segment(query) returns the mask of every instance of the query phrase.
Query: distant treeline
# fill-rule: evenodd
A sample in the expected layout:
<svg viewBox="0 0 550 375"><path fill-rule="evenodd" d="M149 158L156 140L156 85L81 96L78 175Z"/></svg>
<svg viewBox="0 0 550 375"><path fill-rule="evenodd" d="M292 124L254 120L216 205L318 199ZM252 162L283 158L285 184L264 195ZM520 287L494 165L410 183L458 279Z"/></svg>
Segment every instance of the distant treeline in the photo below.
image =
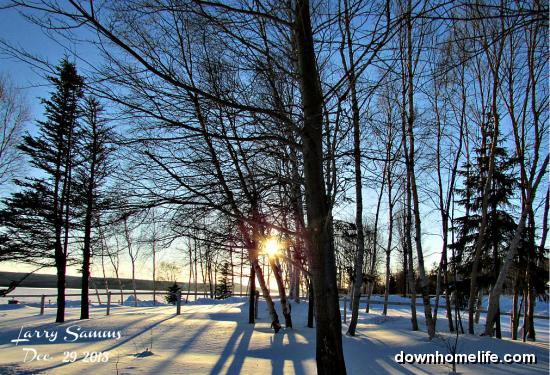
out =
<svg viewBox="0 0 550 375"><path fill-rule="evenodd" d="M42 274L36 273L28 276L17 287L53 288L56 288L57 275L49 274ZM19 272L0 272L0 286L6 287L13 281L19 281L25 277L27 273ZM81 289L81 276L66 276L66 288ZM136 279L136 289L141 290L153 290L153 280ZM92 279L91 288L105 289L105 280L102 278ZM113 291L120 290L120 286L119 281L115 278L107 278L108 285ZM156 290L167 290L173 283L169 281L156 281ZM127 290L133 289L131 279L121 278L122 289ZM184 282L177 282L184 292L188 290L188 284ZM199 282L198 287L199 293L204 291L204 285ZM240 292L239 285L237 282L234 287L236 292ZM191 287L191 291L194 291L194 283ZM246 286L244 286L242 291L246 290Z"/></svg>
<svg viewBox="0 0 550 375"><path fill-rule="evenodd" d="M18 287L56 288L56 275L50 274L37 274L30 274ZM20 272L0 272L0 285L6 286L10 284L12 280L18 281L25 277L26 273ZM66 283L66 288L73 288L77 289L81 288L81 276L67 276ZM143 290L153 290L153 280L146 280L136 279L136 289ZM96 287L100 289L105 289L105 282L102 277L101 279L93 279L93 283L91 283L90 288ZM162 290L166 289L173 283L169 281L156 281L156 290ZM110 289L120 289L119 282L116 278L106 278ZM132 279L121 278L123 289L132 289ZM178 282L178 285L183 288L187 288L187 283Z"/></svg>

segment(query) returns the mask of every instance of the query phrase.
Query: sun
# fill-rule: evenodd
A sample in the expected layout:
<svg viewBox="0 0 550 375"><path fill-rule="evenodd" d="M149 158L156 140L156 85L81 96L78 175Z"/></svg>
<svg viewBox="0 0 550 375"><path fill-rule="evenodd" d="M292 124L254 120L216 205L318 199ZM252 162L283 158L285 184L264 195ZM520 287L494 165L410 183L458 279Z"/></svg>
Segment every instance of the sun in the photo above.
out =
<svg viewBox="0 0 550 375"><path fill-rule="evenodd" d="M275 257L277 254L280 247L280 243L279 242L276 238L272 237L270 237L265 241L264 246L264 250L266 254L270 257Z"/></svg>

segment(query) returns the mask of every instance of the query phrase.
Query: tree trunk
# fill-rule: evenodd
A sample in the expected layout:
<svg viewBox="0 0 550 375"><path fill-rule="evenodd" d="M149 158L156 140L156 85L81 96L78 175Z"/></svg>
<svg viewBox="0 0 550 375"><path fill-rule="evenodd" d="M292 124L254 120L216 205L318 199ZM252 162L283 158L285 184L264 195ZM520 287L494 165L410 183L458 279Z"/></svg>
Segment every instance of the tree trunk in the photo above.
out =
<svg viewBox="0 0 550 375"><path fill-rule="evenodd" d="M311 280L308 278L307 282L308 286L308 310L307 323L307 327L312 328L313 328L314 316L314 297L313 286Z"/></svg>
<svg viewBox="0 0 550 375"><path fill-rule="evenodd" d="M445 291L445 299L447 318L448 318L449 330L450 332L454 332L455 327L454 326L453 322L451 305L449 291L448 284L449 286L448 273L445 269L444 272L444 282L446 286Z"/></svg>
<svg viewBox="0 0 550 375"><path fill-rule="evenodd" d="M118 268L116 269L115 270L115 275L119 285L120 294L121 300L121 304L123 304L124 300L124 296L123 285L121 280L119 276Z"/></svg>
<svg viewBox="0 0 550 375"><path fill-rule="evenodd" d="M153 242L152 255L152 269L153 295L153 305L156 306L156 234L154 234Z"/></svg>
<svg viewBox="0 0 550 375"><path fill-rule="evenodd" d="M403 282L402 297L406 297L408 294L408 248L406 242L405 237L404 235L402 239L403 259Z"/></svg>
<svg viewBox="0 0 550 375"><path fill-rule="evenodd" d="M303 207L303 201L301 189L299 169L297 163L297 151L291 148L292 179L293 181L291 189L292 199L292 211L295 224L296 233L294 250L292 254L293 263L292 266L293 271L291 284L292 288L291 293L296 303L300 303L300 290L301 270L296 264L300 264L303 258L304 250L304 243L302 238L304 234L305 230Z"/></svg>
<svg viewBox="0 0 550 375"><path fill-rule="evenodd" d="M411 233L411 224L412 219L411 210L411 205L410 190L409 183L407 183L407 202L406 207L405 230L405 250L407 253L407 259L408 277L409 293L411 301L411 318L412 330L415 331L419 330L418 325L416 311L416 285L414 273L413 260ZM406 181L409 181L408 176Z"/></svg>
<svg viewBox="0 0 550 375"><path fill-rule="evenodd" d="M389 295L390 273L390 258L391 252L387 250L386 253L386 268L385 283L384 302L383 311L383 315L386 316L387 314L388 307L387 306ZM390 231L388 242L388 244L391 244L391 233Z"/></svg>
<svg viewBox="0 0 550 375"><path fill-rule="evenodd" d="M495 281L498 276L500 262L498 254L498 245L497 241L493 241L493 255L494 279ZM500 306L497 310L496 321L496 338L501 339L502 337L501 331L500 312ZM492 212L496 214L496 205L497 204L493 203L492 208Z"/></svg>
<svg viewBox="0 0 550 375"><path fill-rule="evenodd" d="M66 265L66 255L64 252L62 241L61 239L63 231L63 214L64 194L59 192L62 177L61 168L61 151L59 151L57 160L56 161L56 168L54 190L54 196L53 201L54 205L55 225L55 251L54 256L57 274L57 303L56 322L60 323L64 322L65 304Z"/></svg>
<svg viewBox="0 0 550 375"><path fill-rule="evenodd" d="M96 172L96 161L98 145L96 126L95 122L91 124L93 137L92 144L92 158L90 166L90 172L86 195L86 207L84 231L84 238L83 257L82 272L81 295L81 310L80 319L89 319L89 286L88 281L90 277L91 238L92 223L94 206L94 199Z"/></svg>
<svg viewBox="0 0 550 375"><path fill-rule="evenodd" d="M449 299L448 288L448 265L447 256L448 226L447 224L448 220L446 213L442 214L443 226L443 239L442 252L437 275L436 294L436 298L433 318L434 322L434 330L437 322L437 315L441 291L441 279L443 278L445 298L445 303L446 311L449 327L449 331L453 333L454 329L451 306Z"/></svg>
<svg viewBox="0 0 550 375"><path fill-rule="evenodd" d="M527 328L527 339L530 341L536 341L536 337L534 323L534 309L536 301L534 287L528 283L527 300L528 306L527 310L527 314L526 318L528 323Z"/></svg>
<svg viewBox="0 0 550 375"><path fill-rule="evenodd" d="M291 308L288 300L286 294L284 283L282 276L282 272L281 267L278 261L275 257L270 256L269 259L270 265L274 275L278 289L281 304L285 320L285 324L286 328L292 328Z"/></svg>
<svg viewBox="0 0 550 375"><path fill-rule="evenodd" d="M516 280L514 287L513 301L511 315L510 320L511 332L511 336L512 340L517 340L517 336L518 328L517 322L519 322L518 315L519 315L518 306L519 292L519 288Z"/></svg>
<svg viewBox="0 0 550 375"><path fill-rule="evenodd" d="M340 375L346 373L341 334L341 320L336 282L336 272L331 213L324 184L322 140L323 119L322 115L323 97L320 85L320 78L317 69L310 15L309 0L296 0L295 5L295 30L304 122L302 144L303 150L308 229L306 234L309 263L312 277L315 302L316 334L316 357L318 374Z"/></svg>
<svg viewBox="0 0 550 375"><path fill-rule="evenodd" d="M101 305L101 300L98 288L94 278L90 275L90 284L94 290L96 295L97 300L99 305Z"/></svg>
<svg viewBox="0 0 550 375"><path fill-rule="evenodd" d="M276 334L280 330L281 326L279 322L278 316L276 312L274 304L264 277L262 269L258 262L257 258L251 261L254 267L256 276L259 283L262 294L266 302L271 319L271 326Z"/></svg>
<svg viewBox="0 0 550 375"><path fill-rule="evenodd" d="M198 274L197 255L197 246L196 241L193 241L193 248L194 258L193 262L194 266L194 288L195 300L197 299L198 289Z"/></svg>
<svg viewBox="0 0 550 375"><path fill-rule="evenodd" d="M368 271L369 280L367 284L367 298L366 313L369 313L370 307L370 299L374 288L375 282L375 273L377 256L378 240L378 226L380 210L384 187L385 183L386 173L386 169L388 166L389 159L384 162L384 166L382 174L383 176L379 194L378 195L377 204L375 214L375 219L372 237L372 250L369 268Z"/></svg>
<svg viewBox="0 0 550 375"><path fill-rule="evenodd" d="M356 215L355 219L356 231L356 254L354 264L354 279L351 292L351 317L347 332L347 335L354 336L358 319L359 305L363 276L363 264L365 248L364 243L363 220L362 221L363 211L362 184L361 167L361 150L360 143L361 137L360 130L359 105L357 97L355 66L350 26L350 15L348 1L344 0L344 29L342 47L340 51L345 69L351 96L351 101L353 132L353 146L355 190L356 206ZM343 48L344 42L347 46L349 65L346 61Z"/></svg>
<svg viewBox="0 0 550 375"><path fill-rule="evenodd" d="M254 324L255 322L255 296L256 292L255 279L255 269L253 265L251 265L249 282L250 286L249 291L249 324Z"/></svg>
<svg viewBox="0 0 550 375"><path fill-rule="evenodd" d="M408 6L407 29L407 50L408 56L407 60L408 92L408 117L407 117L409 145L408 171L410 179L414 209L415 231L415 241L417 254L418 268L421 286L426 323L429 339L433 338L435 334L435 327L432 315L429 294L429 286L425 270L423 252L421 238L421 224L418 193L416 181L415 168L415 151L413 127L415 118L414 111L413 61L412 38L412 20L411 15L412 9L411 0L408 0Z"/></svg>
<svg viewBox="0 0 550 375"><path fill-rule="evenodd" d="M56 256L57 280L57 305L56 322L60 323L64 322L65 300L66 266L66 260L64 256L60 257Z"/></svg>
<svg viewBox="0 0 550 375"><path fill-rule="evenodd" d="M496 313L495 320L496 334L496 338L501 339L502 337L501 329L500 314L500 308L498 308Z"/></svg>
<svg viewBox="0 0 550 375"><path fill-rule="evenodd" d="M135 268L136 256L132 249L132 243L131 236L127 222L128 218L126 215L123 219L124 227L124 232L127 245L128 249L129 256L131 261L132 286L134 299L134 306L137 307L137 295L135 275Z"/></svg>
<svg viewBox="0 0 550 375"><path fill-rule="evenodd" d="M60 208L60 212L55 214L59 217L57 221L56 230L55 256L55 260L57 272L57 305L56 322L64 322L65 304L66 273L67 252L66 254L63 243L61 240L61 233L66 226L63 223L63 208Z"/></svg>
<svg viewBox="0 0 550 375"><path fill-rule="evenodd" d="M89 289L90 267L91 245L91 223L92 217L93 195L93 187L88 192L84 234L83 261L82 267L81 290L81 308L80 319L89 319Z"/></svg>
<svg viewBox="0 0 550 375"><path fill-rule="evenodd" d="M531 341L535 341L536 333L535 335L534 318L534 306L536 301L533 281L535 277L533 274L533 269L536 264L535 231L535 222L533 209L531 208L528 215L527 240L530 245L528 248L527 275L527 300L528 306L526 318L528 322L527 339Z"/></svg>
<svg viewBox="0 0 550 375"><path fill-rule="evenodd" d="M191 289L192 282L194 273L193 270L193 258L192 251L191 240L188 240L188 244L189 264L189 274L187 290L187 301L189 301L189 300Z"/></svg>
<svg viewBox="0 0 550 375"><path fill-rule="evenodd" d="M393 228L393 209L392 194L391 171L391 167L389 164L388 169L388 190L389 212L389 218L388 239L386 251L386 268L385 289L384 300L383 315L387 315L388 305L390 278L391 274L390 269L391 254L392 250Z"/></svg>
<svg viewBox="0 0 550 375"><path fill-rule="evenodd" d="M476 299L476 307L475 318L474 320L477 325L479 322L482 306L483 295L483 291L482 288L479 288Z"/></svg>
<svg viewBox="0 0 550 375"><path fill-rule="evenodd" d="M416 283L414 275L414 267L412 247L412 193L411 166L410 155L407 143L407 134L408 122L412 117L412 113L407 114L407 98L411 99L407 88L409 84L408 80L412 80L412 74L410 71L412 67L412 57L408 56L413 52L411 46L408 46L407 61L407 73L402 74L401 81L401 120L402 140L403 154L405 159L406 171L405 203L404 228L404 245L408 260L408 280L411 303L411 314L412 330L417 332L418 328L416 313ZM407 20L407 30L411 29L410 20L410 15ZM410 0L407 7L411 7ZM406 34L412 34L409 30Z"/></svg>

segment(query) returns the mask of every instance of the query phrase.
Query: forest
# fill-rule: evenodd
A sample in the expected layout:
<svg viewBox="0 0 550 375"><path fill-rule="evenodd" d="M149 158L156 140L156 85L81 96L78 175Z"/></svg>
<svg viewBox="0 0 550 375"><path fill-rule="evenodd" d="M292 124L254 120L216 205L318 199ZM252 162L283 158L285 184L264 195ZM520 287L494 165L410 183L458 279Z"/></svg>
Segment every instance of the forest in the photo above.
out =
<svg viewBox="0 0 550 375"><path fill-rule="evenodd" d="M119 272L130 270L134 283L145 263L152 269L152 280L181 281L185 292L203 292L213 298L240 292L250 295L249 323L254 323L254 300L257 289L266 304L273 333L293 325L291 304L309 301L308 327L315 327L318 374L346 374L339 298L344 294L351 302L351 317L344 333L354 337L363 296L399 294L410 298L410 330L418 330L421 320L431 341L444 324L450 332L502 337L499 301L503 295L512 296L511 339L536 341L534 318L536 303L548 303L548 162L548 1L468 0L453 1L421 0L144 0L106 1L6 0L0 8L15 10L68 50L53 62L6 39L0 39L0 54L36 69L47 82L49 95L41 98L41 116L32 119L12 76L0 80L0 180L3 192L0 208L0 262L22 263L55 271L57 279L57 323L65 320L65 287L68 266L81 272L81 319L89 319L90 282L122 294ZM482 297L490 296L484 330L476 329ZM159 260L165 252L178 254L171 261ZM282 318L274 308L280 302Z"/></svg>

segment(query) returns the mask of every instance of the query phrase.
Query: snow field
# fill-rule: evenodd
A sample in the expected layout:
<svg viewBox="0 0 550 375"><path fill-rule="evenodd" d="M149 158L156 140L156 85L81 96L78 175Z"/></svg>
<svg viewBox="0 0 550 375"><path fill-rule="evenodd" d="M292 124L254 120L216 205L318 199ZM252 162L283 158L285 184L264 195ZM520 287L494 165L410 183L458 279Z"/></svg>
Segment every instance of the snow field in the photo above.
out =
<svg viewBox="0 0 550 375"><path fill-rule="evenodd" d="M0 316L0 374L18 375L35 373L54 374L234 374L315 374L315 329L306 328L308 303L292 304L293 329L284 329L275 335L270 328L265 303L260 301L260 318L255 325L248 324L248 305L244 299L233 298L223 301L202 300L182 305L182 314L176 317L174 306L146 307L120 307L113 309L111 316L105 316L105 308L91 308L91 320L78 321L79 308L67 308L67 322L55 325L55 308L46 308L45 315L40 316L38 307L19 305L1 305ZM445 332L447 325L443 310L439 312L438 331L444 331L430 342L425 332L422 308L418 307L418 319L421 331L410 332L410 314L408 307L390 308L388 318L381 315L382 305L371 305L371 314L365 314L363 305L359 320L357 337L342 336L348 374L449 374L451 365L397 364L393 358L402 350L406 353L447 353L447 342L452 335ZM541 342L525 343L461 334L459 341L459 353L475 353L489 350L501 356L507 353L534 353L537 357L537 364L478 364L458 365L457 372L464 374L548 374L548 321L537 320L537 335ZM82 338L72 342L63 342L62 338L69 326L74 331L76 326L81 327L81 331L121 331L121 339L106 339ZM56 342L34 338L28 343L20 343L16 346L11 340L18 338L22 326L26 329L55 330L59 333ZM24 363L23 347L32 347L40 353L52 355L51 361L35 361ZM83 361L86 352L108 353L108 360L103 362L94 357L95 361ZM79 360L63 362L64 352L77 352ZM508 337L508 317L503 317L503 335ZM342 330L344 335L347 327L343 325ZM280 305L276 303L281 318Z"/></svg>

